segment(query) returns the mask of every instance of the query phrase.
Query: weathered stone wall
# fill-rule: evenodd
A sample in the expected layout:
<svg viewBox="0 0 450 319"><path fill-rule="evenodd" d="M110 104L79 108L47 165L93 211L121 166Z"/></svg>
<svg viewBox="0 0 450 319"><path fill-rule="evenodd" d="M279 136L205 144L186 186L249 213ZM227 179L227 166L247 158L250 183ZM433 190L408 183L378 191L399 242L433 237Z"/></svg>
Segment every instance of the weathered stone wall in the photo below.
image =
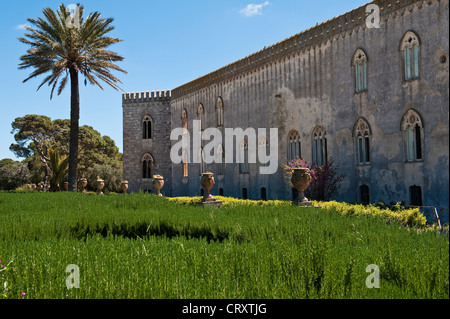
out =
<svg viewBox="0 0 450 319"><path fill-rule="evenodd" d="M381 24L379 29L366 27L366 5L341 16L323 23L173 90L170 102L166 101L164 107L170 106L170 129L181 127L181 111L186 108L188 116L188 128L192 136L193 120L198 119L197 109L200 103L205 108L206 127L216 127L216 100L220 96L224 103L224 128L279 128L279 167L287 161L287 140L290 130L296 130L301 134L302 158L312 162L312 132L318 124L327 130L328 157L334 157L337 165L346 176L336 197L340 201L357 202L361 200L359 190L360 185L369 185L371 202L379 201L410 203L409 187L414 185L422 187L424 205L448 206L449 200L449 31L449 15L448 0L381 0L372 2L381 7ZM239 174L239 164L226 164L224 176L218 174L218 164L208 164L206 169L215 173L216 184L211 192L216 195L222 187L226 196L242 197L242 188L248 188L248 198L260 198L262 187L266 188L268 199L291 199L291 190L284 179L281 167L275 175L259 175L259 164L250 164L250 174ZM124 103L124 161L128 178L135 178L136 164L131 165L128 161L136 163L145 149L136 138L135 125L139 126L146 104L136 103L132 108ZM423 161L410 163L406 159L405 134L400 127L404 116L411 108L421 116L423 125ZM409 82L403 81L403 64L400 44L407 31L414 31L420 39L420 78ZM172 195L198 195L200 191L200 164L189 163L189 178L183 178L182 165L167 163L171 170ZM356 150L355 125L361 117L370 125L371 165L358 165ZM355 94L355 76L352 62L355 52L360 48L366 53L368 60L368 91ZM167 140L157 141L169 149L176 141L167 144L170 132L166 133ZM133 182L132 190L139 186L139 182Z"/></svg>
<svg viewBox="0 0 450 319"><path fill-rule="evenodd" d="M275 127L279 129L279 165L287 162L287 134L294 129L301 133L302 155L309 163L312 159L312 132L315 126L322 125L327 131L328 152L346 177L336 198L347 201L360 201L359 186L369 185L371 201L382 200L386 202L409 201L409 187L415 185L422 187L424 205L448 206L448 100L448 62L440 63L441 56L448 56L448 1L429 1L374 1L383 9L380 29L368 29L365 24L366 15L363 7L311 29L212 73L173 90L172 113L172 127L181 127L181 109L186 108L189 119L189 129L192 136L192 120L197 118L197 107L201 102L206 112L206 127L216 127L215 100L220 96L224 101L225 127L236 128L268 128ZM239 165L227 164L225 177L216 176L216 185L211 192L218 194L219 188L224 188L225 195L242 197L242 188L248 188L250 198L260 198L260 188L265 186L269 198L291 198L291 193L280 169L275 176L258 175L259 164L250 164L250 174L239 174ZM424 123L423 162L407 163L401 123L404 115L409 109L414 109L422 116ZM409 82L403 82L403 58L399 50L401 40L410 29L420 37L420 79ZM365 118L371 129L371 165L359 166L357 162L354 128L359 118ZM197 195L200 189L198 164L190 164L189 179L182 181L182 165L173 165L174 195ZM368 55L368 92L355 94L355 81L352 58L359 47ZM208 170L217 171L214 165L208 165Z"/></svg>
<svg viewBox="0 0 450 319"><path fill-rule="evenodd" d="M152 179L143 179L142 157L147 153L153 157L153 175L163 175L165 179L165 184L161 192L165 195L171 195L172 189L171 171L170 150L170 132L171 128L170 119L170 91L154 92L128 93L123 95L123 143L124 179L129 181L129 191L134 192L141 190L154 192L152 184ZM152 139L143 139L143 120L146 115L150 116L152 120Z"/></svg>

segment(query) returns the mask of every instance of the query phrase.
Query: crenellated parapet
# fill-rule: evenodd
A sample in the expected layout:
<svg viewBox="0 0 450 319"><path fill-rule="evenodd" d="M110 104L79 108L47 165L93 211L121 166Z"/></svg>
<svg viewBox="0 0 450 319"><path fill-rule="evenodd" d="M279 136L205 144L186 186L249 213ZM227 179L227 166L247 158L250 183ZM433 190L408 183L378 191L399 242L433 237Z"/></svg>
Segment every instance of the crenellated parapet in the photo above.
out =
<svg viewBox="0 0 450 319"><path fill-rule="evenodd" d="M366 11L368 4L375 4L379 6L380 10L380 17L382 21L397 15L404 15L406 11L411 12L416 7L420 8L425 5L430 5L436 1L440 1L444 2L449 0L375 0L365 5L348 12L340 16L331 19L306 30L291 37L261 50L244 58L227 65L217 70L178 87L172 90L173 99L175 99L199 90L213 84L229 80L270 64L281 60L292 55L309 49L345 35L359 28L366 29L366 20L370 13Z"/></svg>
<svg viewBox="0 0 450 319"><path fill-rule="evenodd" d="M124 93L122 96L122 101L123 105L128 104L136 103L155 102L166 102L170 101L171 97L171 92L170 90L167 90L163 91L156 91L136 92L132 92Z"/></svg>

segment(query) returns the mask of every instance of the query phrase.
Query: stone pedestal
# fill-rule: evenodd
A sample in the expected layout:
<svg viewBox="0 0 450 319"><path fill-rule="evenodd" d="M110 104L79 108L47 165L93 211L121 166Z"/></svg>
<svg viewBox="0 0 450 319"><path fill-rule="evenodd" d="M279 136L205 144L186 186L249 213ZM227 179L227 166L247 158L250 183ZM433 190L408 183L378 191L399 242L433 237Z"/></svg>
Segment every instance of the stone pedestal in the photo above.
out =
<svg viewBox="0 0 450 319"><path fill-rule="evenodd" d="M220 207L222 206L222 202L217 200L211 195L210 191L211 189L215 184L213 173L209 172L205 173L203 173L201 179L201 184L204 189L205 189L205 193L203 198L202 201L197 203L197 205L204 207Z"/></svg>
<svg viewBox="0 0 450 319"><path fill-rule="evenodd" d="M308 168L294 168L293 170L292 177L291 181L293 186L298 192L298 197L293 202L293 206L308 207L312 207L313 203L307 199L304 195L304 191L309 187L311 180L311 176L310 172Z"/></svg>

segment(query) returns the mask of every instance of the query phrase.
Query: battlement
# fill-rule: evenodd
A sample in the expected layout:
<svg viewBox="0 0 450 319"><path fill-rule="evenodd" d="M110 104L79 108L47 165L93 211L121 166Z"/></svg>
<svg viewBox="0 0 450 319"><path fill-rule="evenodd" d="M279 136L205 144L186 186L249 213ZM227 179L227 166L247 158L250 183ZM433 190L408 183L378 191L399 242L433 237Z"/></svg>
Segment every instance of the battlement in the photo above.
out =
<svg viewBox="0 0 450 319"><path fill-rule="evenodd" d="M431 5L433 2L445 0L373 0L365 5L312 27L293 36L263 49L248 56L227 65L219 69L187 83L172 90L172 97L176 99L206 87L212 84L222 82L252 71L274 62L279 61L296 53L321 44L333 39L337 39L339 36L358 28L366 28L365 24L369 13L365 12L368 4L377 4L380 8L380 16L383 21L398 14L403 15L406 10L412 11L416 5L419 9L425 4Z"/></svg>
<svg viewBox="0 0 450 319"><path fill-rule="evenodd" d="M122 103L125 104L139 103L152 102L159 102L170 101L171 97L171 92L170 90L166 90L164 91L156 91L136 92L132 92L124 93L122 96Z"/></svg>

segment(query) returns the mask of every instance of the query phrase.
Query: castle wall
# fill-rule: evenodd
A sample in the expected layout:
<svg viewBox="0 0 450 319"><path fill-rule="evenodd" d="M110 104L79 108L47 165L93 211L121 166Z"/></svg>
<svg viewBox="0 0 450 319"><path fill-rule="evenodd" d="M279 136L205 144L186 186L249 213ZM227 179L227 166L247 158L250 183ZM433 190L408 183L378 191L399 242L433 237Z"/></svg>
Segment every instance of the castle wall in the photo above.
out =
<svg viewBox="0 0 450 319"><path fill-rule="evenodd" d="M287 162L287 134L294 129L301 133L302 156L307 162L312 162L312 130L318 125L324 126L327 132L328 155L335 159L337 165L346 176L336 197L340 200L355 202L360 201L359 186L369 185L371 201L382 200L386 202L409 201L409 187L415 185L422 187L424 205L448 206L448 62L440 63L441 56L448 56L448 1L408 1L399 4L394 1L378 1L383 11L380 29L366 27L364 7L331 21L335 25L347 25L347 29L337 33L329 22L319 27L335 34L319 39L311 34L300 34L206 76L173 90L172 113L172 128L181 126L181 109L186 108L189 118L189 128L192 136L192 120L197 118L197 107L201 103L206 109L206 127L215 127L215 101L220 95L224 105L225 127L279 128L279 165ZM273 176L258 175L259 164L250 164L250 174L239 174L239 164L227 164L225 176L216 176L216 185L211 192L218 194L219 188L224 188L226 196L242 197L242 188L248 188L250 198L260 198L260 187L266 187L269 198L290 199L291 193L281 169ZM414 109L424 118L424 161L410 163L406 161L404 134L401 129L402 116L410 109ZM409 82L403 82L402 56L399 50L401 40L409 29L414 31L421 39L420 79ZM365 119L371 128L371 165L358 165L357 160L354 127L359 118ZM173 165L174 195L197 195L201 187L199 183L200 168L198 164L190 164L189 179L183 182L181 165ZM368 92L356 94L352 64L352 59L357 48L363 49L368 55ZM206 167L213 172L217 171L213 164Z"/></svg>
<svg viewBox="0 0 450 319"><path fill-rule="evenodd" d="M401 202L410 203L410 186L421 186L423 205L448 206L449 200L449 73L448 0L380 0L373 2L381 8L380 28L367 28L365 21L368 15L364 6L301 33L172 90L171 97L162 103L127 102L136 98L124 96L124 170L127 177L136 181L129 185L134 189L144 186L139 179L138 158L147 149L154 149L158 158L165 156L169 160L169 149L178 141L169 141L170 129L182 127L182 109L187 111L189 133L193 135L193 120L198 120L197 110L200 103L205 109L205 128L217 126L216 102L219 97L223 100L224 116L224 128L278 128L278 172L272 175L259 175L259 164L249 164L249 174L240 173L238 164L225 164L225 174L220 174L219 164L207 164L206 169L215 173L216 184L211 192L217 195L222 188L225 196L242 197L244 188L248 189L248 198L261 199L261 188L266 188L267 199L291 199L291 190L283 176L281 165L287 162L288 133L292 130L300 132L302 157L311 164L313 155L312 137L314 128L320 124L326 129L328 158L334 158L340 173L347 175L336 195L338 201L361 202L360 185L367 185L370 190L370 201ZM200 194L200 164L189 163L189 177L183 178L183 164L173 164L169 161L158 167L168 173L172 196L194 196ZM421 116L423 128L422 161L407 162L405 132L401 127L404 116L411 108ZM420 78L407 82L403 81L403 57L400 51L400 44L407 31L413 31L420 39ZM138 128L143 112L160 110L160 116L170 124L162 125L164 140L155 137L154 144L163 145L162 149L155 145L146 147L138 140ZM370 126L370 145L371 157L369 165L358 165L355 126L360 117ZM364 92L355 94L355 72L352 64L356 49L362 49L367 55L368 89Z"/></svg>
<svg viewBox="0 0 450 319"><path fill-rule="evenodd" d="M152 178L143 178L143 174L142 159L145 154L150 154L153 158L153 166L152 175L161 175L165 177L165 184L161 192L165 195L171 195L172 189L170 151L170 132L171 128L170 119L170 91L149 92L129 93L123 95L123 145L124 179L129 181L129 191L134 192L141 190L154 192L152 184ZM143 120L146 115L150 116L152 120L152 139L143 139Z"/></svg>

